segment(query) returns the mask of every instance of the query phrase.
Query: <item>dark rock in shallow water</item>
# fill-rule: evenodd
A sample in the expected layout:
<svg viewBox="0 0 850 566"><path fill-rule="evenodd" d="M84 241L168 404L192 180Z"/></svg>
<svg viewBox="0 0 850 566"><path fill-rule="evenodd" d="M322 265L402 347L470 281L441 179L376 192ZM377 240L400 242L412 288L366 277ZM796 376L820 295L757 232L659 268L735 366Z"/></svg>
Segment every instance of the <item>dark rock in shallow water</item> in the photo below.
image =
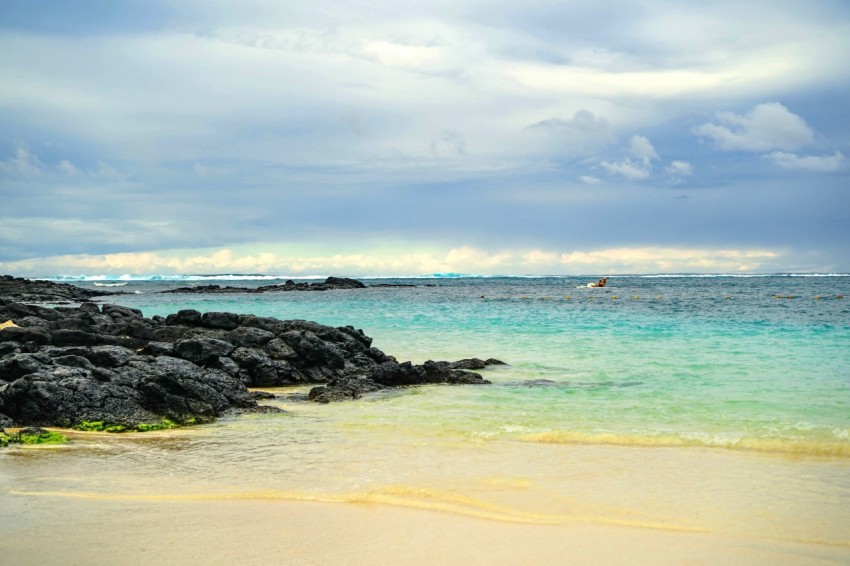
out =
<svg viewBox="0 0 850 566"><path fill-rule="evenodd" d="M351 278L335 277L331 276L326 279L324 285L334 288L366 288L366 285L359 281Z"/></svg>
<svg viewBox="0 0 850 566"><path fill-rule="evenodd" d="M250 392L251 396L256 400L265 400L277 398L275 394L269 392L256 390Z"/></svg>
<svg viewBox="0 0 850 566"><path fill-rule="evenodd" d="M490 384L477 373L456 368L459 366L472 365L465 362L426 361L423 365L414 365L410 362L399 363L393 359L372 366L368 371L350 372L332 380L326 385L313 388L309 393L310 400L323 403L359 398L366 394L389 388L396 388L404 386L432 384L475 385Z"/></svg>
<svg viewBox="0 0 850 566"><path fill-rule="evenodd" d="M388 388L431 383L458 384L488 384L481 376L463 369L479 369L491 363L474 358L457 362L401 363L371 345L373 340L352 326L334 328L302 320L287 321L250 315L184 310L166 317L145 318L139 310L119 306L85 303L77 307L46 308L0 299L0 321L11 320L16 325L0 329L0 415L6 425L74 426L88 420L130 427L167 418L176 422L205 421L233 411L278 411L274 408L260 408L246 388L315 383L327 384L310 392L309 398L322 402L350 399ZM334 285L355 285L338 279Z"/></svg>
<svg viewBox="0 0 850 566"><path fill-rule="evenodd" d="M289 279L283 284L259 286L254 288L210 285L183 287L162 291L162 293L199 294L213 294L246 293L254 294L258 293L300 291L322 291L346 289L363 289L368 287L356 279L330 276L323 282L302 282L296 283Z"/></svg>
<svg viewBox="0 0 850 566"><path fill-rule="evenodd" d="M385 387L371 380L365 375L350 375L340 377L334 380L326 386L321 386L311 389L307 397L311 400L320 403L327 403L348 400L357 399L368 393L374 392L385 388Z"/></svg>

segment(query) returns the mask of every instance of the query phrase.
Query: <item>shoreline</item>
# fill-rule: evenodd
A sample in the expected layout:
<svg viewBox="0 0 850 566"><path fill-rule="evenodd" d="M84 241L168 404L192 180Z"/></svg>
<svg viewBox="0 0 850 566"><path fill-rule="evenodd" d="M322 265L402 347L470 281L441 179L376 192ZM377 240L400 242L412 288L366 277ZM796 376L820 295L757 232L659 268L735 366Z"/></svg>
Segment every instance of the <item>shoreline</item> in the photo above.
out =
<svg viewBox="0 0 850 566"><path fill-rule="evenodd" d="M280 439L270 417L257 417L260 427L237 417L214 425L139 435L80 433L79 443L42 449L22 448L0 454L0 523L5 525L0 552L20 564L266 563L280 561L296 564L550 564L570 562L601 564L772 564L845 563L850 559L850 535L843 493L847 486L848 462L844 459L796 458L704 448L535 445L504 440L445 444L437 439L375 438L375 432L324 436L301 445L306 428ZM274 459L248 466L242 452L282 445L289 446ZM311 430L337 428L330 414L320 422L304 424ZM261 432L267 443L244 445L244 434ZM40 543L47 532L52 544Z"/></svg>

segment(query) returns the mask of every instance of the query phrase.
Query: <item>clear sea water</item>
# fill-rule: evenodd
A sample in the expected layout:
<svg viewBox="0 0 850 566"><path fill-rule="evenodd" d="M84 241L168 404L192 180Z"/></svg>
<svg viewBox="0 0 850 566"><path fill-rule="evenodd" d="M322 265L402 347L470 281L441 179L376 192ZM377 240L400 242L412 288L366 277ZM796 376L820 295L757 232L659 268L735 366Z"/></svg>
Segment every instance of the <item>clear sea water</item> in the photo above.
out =
<svg viewBox="0 0 850 566"><path fill-rule="evenodd" d="M426 386L338 404L316 405L302 400L307 388L279 388L274 403L288 413L225 418L209 425L145 435L70 433L74 442L54 450L17 449L0 452L0 501L10 513L29 508L34 524L50 516L65 498L87 499L92 517L104 511L102 500L288 499L406 506L500 521L552 524L578 520L627 526L728 533L757 540L794 540L825 545L850 560L850 276L612 276L607 288L586 288L592 277L361 279L368 284L412 284L416 287L376 287L358 290L222 295L155 293L176 286L217 284L248 287L283 282L268 278L74 281L81 286L108 285L128 293L108 301L141 309L146 316L169 314L183 308L244 313L359 327L375 340L373 345L401 360L497 358L508 364L482 370L490 386Z"/></svg>
<svg viewBox="0 0 850 566"><path fill-rule="evenodd" d="M453 278L398 280L363 280L366 284L409 283L417 286L346 291L269 293L258 295L160 295L155 289L207 284L211 281L135 281L114 290L139 291L143 294L117 297L113 301L140 309L147 315L166 315L181 308L246 313L362 328L378 348L402 360L498 358L509 365L484 371L494 386L432 393L449 405L420 425L464 435L513 438L531 441L717 446L737 449L796 452L850 457L850 276L685 277L613 277L606 288L582 288L591 278ZM275 280L224 281L218 284L246 287L273 284Z"/></svg>

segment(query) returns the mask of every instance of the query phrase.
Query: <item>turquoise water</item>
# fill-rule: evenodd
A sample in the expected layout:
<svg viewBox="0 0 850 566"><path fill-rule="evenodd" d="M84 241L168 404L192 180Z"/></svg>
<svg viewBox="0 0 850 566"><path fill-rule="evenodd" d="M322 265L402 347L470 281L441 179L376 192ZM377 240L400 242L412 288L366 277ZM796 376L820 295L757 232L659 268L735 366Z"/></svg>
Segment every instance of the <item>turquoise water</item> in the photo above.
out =
<svg viewBox="0 0 850 566"><path fill-rule="evenodd" d="M110 301L142 309L147 316L168 314L183 308L313 320L328 325L353 325L373 338L375 346L401 360L499 358L509 365L483 371L493 386L410 390L353 417L359 427L401 429L458 439L502 439L536 443L707 446L745 450L850 457L850 276L836 276L690 277L613 277L604 289L577 288L592 278L472 278L363 281L370 283L407 283L417 287L378 287L365 290L224 295L157 294L153 291L188 284L165 281L135 281L117 289L140 293L116 297ZM269 280L217 282L237 286L269 285Z"/></svg>

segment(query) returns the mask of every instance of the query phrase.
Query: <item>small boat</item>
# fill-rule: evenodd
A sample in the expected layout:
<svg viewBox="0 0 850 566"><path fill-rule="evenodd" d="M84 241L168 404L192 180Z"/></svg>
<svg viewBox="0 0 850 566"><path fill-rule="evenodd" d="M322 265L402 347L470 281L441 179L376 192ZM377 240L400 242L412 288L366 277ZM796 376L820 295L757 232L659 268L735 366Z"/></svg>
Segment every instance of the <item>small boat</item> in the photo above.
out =
<svg viewBox="0 0 850 566"><path fill-rule="evenodd" d="M609 277L605 277L596 282L590 283L585 286L578 286L578 288L586 287L587 288L592 288L605 287L607 283Z"/></svg>

